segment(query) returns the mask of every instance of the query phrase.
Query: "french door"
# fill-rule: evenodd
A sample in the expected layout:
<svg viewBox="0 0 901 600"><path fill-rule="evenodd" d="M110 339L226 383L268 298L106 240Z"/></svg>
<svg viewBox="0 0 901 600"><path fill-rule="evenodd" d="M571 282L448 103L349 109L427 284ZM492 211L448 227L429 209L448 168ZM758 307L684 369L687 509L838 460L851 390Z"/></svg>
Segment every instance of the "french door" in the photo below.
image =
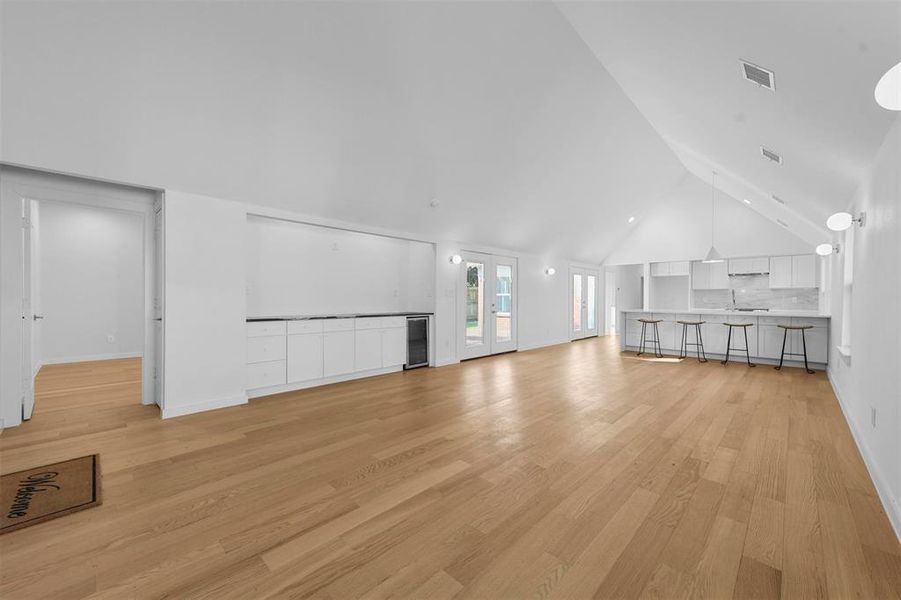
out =
<svg viewBox="0 0 901 600"><path fill-rule="evenodd" d="M570 338L574 340L598 335L597 301L598 295L598 272L579 268L570 268L570 301L569 306Z"/></svg>
<svg viewBox="0 0 901 600"><path fill-rule="evenodd" d="M461 304L462 322L462 359L474 358L491 354L517 350L517 262L515 258L476 253L462 254L461 272L462 288Z"/></svg>

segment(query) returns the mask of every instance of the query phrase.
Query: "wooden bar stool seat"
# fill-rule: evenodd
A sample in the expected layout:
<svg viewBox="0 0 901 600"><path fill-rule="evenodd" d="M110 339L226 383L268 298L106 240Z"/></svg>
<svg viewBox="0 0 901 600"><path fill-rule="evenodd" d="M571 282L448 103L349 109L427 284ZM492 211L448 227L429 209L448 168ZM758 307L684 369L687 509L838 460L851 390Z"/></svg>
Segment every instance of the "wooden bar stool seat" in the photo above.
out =
<svg viewBox="0 0 901 600"><path fill-rule="evenodd" d="M730 355L730 350L744 351L746 354L747 363L749 367L755 367L756 365L750 362L749 347L747 331L748 328L754 325L751 323L735 323L725 322L724 326L728 327L728 332L726 348L726 354L722 364L727 365ZM745 344L745 348L731 347L731 341L733 328L737 328L741 328L744 332Z"/></svg>
<svg viewBox="0 0 901 600"><path fill-rule="evenodd" d="M708 362L703 345L703 340L701 332L701 325L705 324L705 321L699 321L677 320L677 323L682 325L683 327L679 358L687 358L688 354L688 346L694 346L696 349L696 354L699 362L703 363ZM696 340L694 344L687 341L687 332L689 327L694 327Z"/></svg>
<svg viewBox="0 0 901 600"><path fill-rule="evenodd" d="M663 319L640 318L636 320L642 324L641 339L637 355L640 356L644 353L646 342L651 342L656 345L655 348L655 357L660 358L663 356L660 348L658 325ZM649 339L646 338L646 330L649 325L653 326L652 332L654 337Z"/></svg>
<svg viewBox="0 0 901 600"><path fill-rule="evenodd" d="M781 324L777 326L784 330L783 342L779 365L774 368L777 370L781 370L785 356L803 356L804 358L805 369L808 374L813 374L816 372L809 368L806 347L806 337L805 332L809 329L813 329L813 325L787 325ZM800 331L802 340L803 352L799 353L785 352L785 347L789 331Z"/></svg>

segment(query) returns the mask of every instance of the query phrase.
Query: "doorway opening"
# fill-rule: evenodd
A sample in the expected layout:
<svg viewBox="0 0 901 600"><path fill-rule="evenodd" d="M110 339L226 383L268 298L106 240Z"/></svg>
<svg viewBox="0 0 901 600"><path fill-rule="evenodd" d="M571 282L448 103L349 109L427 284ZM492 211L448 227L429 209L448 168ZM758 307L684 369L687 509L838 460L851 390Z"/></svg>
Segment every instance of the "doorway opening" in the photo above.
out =
<svg viewBox="0 0 901 600"><path fill-rule="evenodd" d="M623 311L635 310L643 308L644 286L644 272L642 264L610 266L605 268L605 280L607 284L605 295L605 309L607 317L607 325L610 335L623 334L622 324L619 319Z"/></svg>
<svg viewBox="0 0 901 600"><path fill-rule="evenodd" d="M161 404L162 295L161 290L162 205L159 192L18 168L3 166L0 194L0 242L4 248L0 272L4 287L2 321L4 355L14 359L4 364L4 375L16 375L11 379L3 378L2 405L3 426L10 426L73 403L90 407L107 408L123 404Z"/></svg>
<svg viewBox="0 0 901 600"><path fill-rule="evenodd" d="M464 253L461 265L462 292L459 303L459 311L462 316L461 359L468 359L517 350L517 287L518 279L516 258L479 253Z"/></svg>

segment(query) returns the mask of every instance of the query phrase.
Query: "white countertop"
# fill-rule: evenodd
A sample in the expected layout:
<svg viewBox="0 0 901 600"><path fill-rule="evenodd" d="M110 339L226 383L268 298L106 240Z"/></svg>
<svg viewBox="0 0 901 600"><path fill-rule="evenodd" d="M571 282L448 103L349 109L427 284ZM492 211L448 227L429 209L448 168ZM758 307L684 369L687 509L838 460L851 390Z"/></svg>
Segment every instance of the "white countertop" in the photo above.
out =
<svg viewBox="0 0 901 600"><path fill-rule="evenodd" d="M822 318L830 318L830 314L809 310L780 310L758 311L742 311L719 309L697 309L626 309L621 312L626 313L663 314L698 315L718 315L731 316L754 317L762 316L779 317Z"/></svg>

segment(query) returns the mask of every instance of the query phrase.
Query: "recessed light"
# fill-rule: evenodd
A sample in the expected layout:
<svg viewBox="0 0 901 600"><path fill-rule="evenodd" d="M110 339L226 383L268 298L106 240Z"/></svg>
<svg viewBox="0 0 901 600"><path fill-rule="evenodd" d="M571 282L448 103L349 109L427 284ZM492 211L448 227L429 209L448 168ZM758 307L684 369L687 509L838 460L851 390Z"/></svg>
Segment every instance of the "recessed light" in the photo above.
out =
<svg viewBox="0 0 901 600"><path fill-rule="evenodd" d="M874 96L878 104L885 109L896 111L901 111L901 61L891 68L882 76L877 84L874 92Z"/></svg>
<svg viewBox="0 0 901 600"><path fill-rule="evenodd" d="M743 199L743 202L748 205L752 204L750 203L752 202L748 199Z"/></svg>
<svg viewBox="0 0 901 600"><path fill-rule="evenodd" d="M635 221L635 217L634 216L630 216L627 221L630 224L634 222Z"/></svg>

